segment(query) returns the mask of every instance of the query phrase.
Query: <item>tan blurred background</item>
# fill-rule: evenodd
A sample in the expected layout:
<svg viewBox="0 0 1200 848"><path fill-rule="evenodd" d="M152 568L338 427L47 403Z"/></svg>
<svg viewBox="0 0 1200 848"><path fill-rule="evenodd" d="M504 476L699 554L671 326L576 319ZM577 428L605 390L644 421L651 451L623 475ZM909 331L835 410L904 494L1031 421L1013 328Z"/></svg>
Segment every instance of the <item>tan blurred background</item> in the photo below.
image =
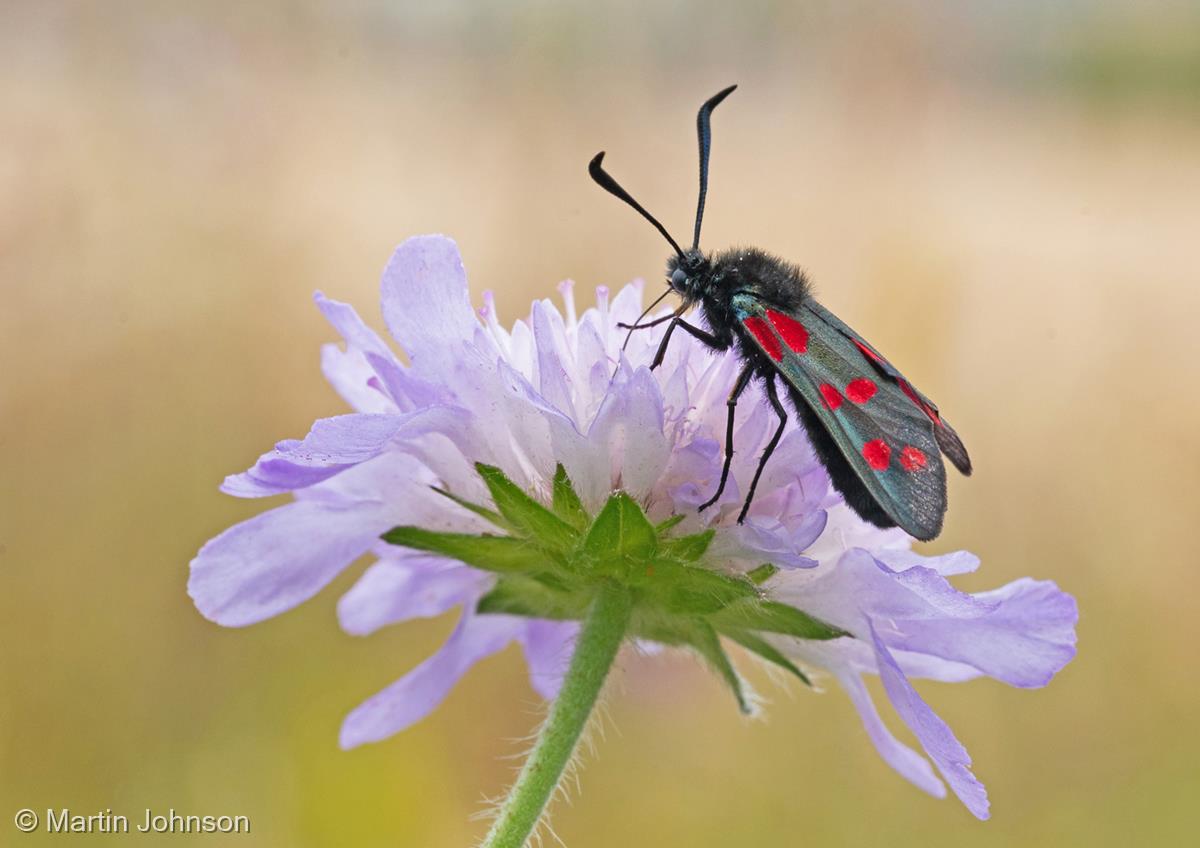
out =
<svg viewBox="0 0 1200 848"><path fill-rule="evenodd" d="M583 773L583 796L557 808L555 827L571 847L763 845L1182 845L1194 838L1200 770L1196 524L1200 412L1200 10L1186 3L941 3L671 4L561 2L269 4L7 3L0 10L0 802L0 845L51 844L11 828L17 808L247 814L251 837L193 837L206 845L466 846L483 833L481 797L501 791L538 711L515 649L476 668L431 719L391 741L344 754L335 747L341 717L439 645L453 619L410 623L361 641L338 631L333 606L362 565L298 611L241 632L203 621L185 597L186 564L204 539L265 506L221 496L215 486L281 438L302 436L313 419L345 411L317 370L318 345L335 338L309 301L314 288L352 302L378 327L377 278L394 245L412 234L443 231L459 240L475 293L495 287L507 322L568 276L585 288L658 275L667 251L654 232L586 179L586 160L603 147L613 172L678 233L688 229L694 202L694 111L702 99L733 80L743 87L717 114L706 244L755 243L806 265L824 300L885 351L947 410L978 464L973 480L954 480L947 531L929 550L968 547L984 556L984 569L961 584L978 590L1027 574L1055 579L1081 601L1080 656L1046 691L1022 692L991 682L919 687L966 743L993 798L994 821L984 824L911 788L877 758L843 694L782 690L755 676L772 701L767 722L742 722L727 694L687 657L625 662L603 745ZM110 844L165 844L170 837L115 837Z"/></svg>

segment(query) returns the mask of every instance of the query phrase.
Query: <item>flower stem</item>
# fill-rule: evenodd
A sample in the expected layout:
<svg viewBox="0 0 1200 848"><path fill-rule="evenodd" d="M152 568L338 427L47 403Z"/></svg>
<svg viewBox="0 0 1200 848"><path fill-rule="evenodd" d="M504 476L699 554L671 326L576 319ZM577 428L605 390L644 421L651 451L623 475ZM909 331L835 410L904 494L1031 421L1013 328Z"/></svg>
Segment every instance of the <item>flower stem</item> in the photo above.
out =
<svg viewBox="0 0 1200 848"><path fill-rule="evenodd" d="M592 603L577 640L575 650L561 688L535 744L483 844L483 848L522 848L540 819L572 756L626 632L630 616L631 600L626 589L616 585L605 585Z"/></svg>

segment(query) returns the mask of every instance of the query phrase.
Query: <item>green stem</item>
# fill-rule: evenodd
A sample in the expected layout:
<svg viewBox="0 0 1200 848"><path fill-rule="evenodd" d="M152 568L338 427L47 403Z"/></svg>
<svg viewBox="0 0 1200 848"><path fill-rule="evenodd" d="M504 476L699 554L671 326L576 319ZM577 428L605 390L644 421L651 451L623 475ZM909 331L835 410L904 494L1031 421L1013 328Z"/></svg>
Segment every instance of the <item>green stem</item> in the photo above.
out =
<svg viewBox="0 0 1200 848"><path fill-rule="evenodd" d="M631 599L624 587L608 585L602 588L592 603L577 640L575 650L559 694L532 750L483 844L483 848L522 848L540 819L572 756L626 632L630 617Z"/></svg>

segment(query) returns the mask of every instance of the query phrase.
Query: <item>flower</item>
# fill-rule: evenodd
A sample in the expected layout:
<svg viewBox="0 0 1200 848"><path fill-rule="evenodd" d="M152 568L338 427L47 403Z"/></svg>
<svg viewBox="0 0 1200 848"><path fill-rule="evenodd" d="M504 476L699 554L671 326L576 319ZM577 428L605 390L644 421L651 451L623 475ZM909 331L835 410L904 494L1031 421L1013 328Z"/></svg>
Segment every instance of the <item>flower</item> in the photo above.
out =
<svg viewBox="0 0 1200 848"><path fill-rule="evenodd" d="M618 322L634 322L641 310L641 284L626 285L613 299L600 287L596 307L577 316L570 282L560 285L565 311L544 300L534 303L529 319L504 329L490 293L475 316L457 247L443 236L413 237L398 248L383 275L382 310L388 328L409 359L406 366L349 306L316 294L317 305L346 342L322 349L323 373L356 412L317 421L305 439L282 441L245 472L225 479L223 491L244 498L292 493L294 500L228 529L205 545L192 563L189 592L202 614L222 625L243 626L277 615L310 598L360 555L376 558L337 605L342 629L361 636L395 623L461 608L459 624L439 651L352 712L341 727L344 748L388 737L428 715L472 664L515 641L523 647L533 687L547 700L556 696L579 625L561 610L539 617L537 596L519 594L520 583L467 564L440 540L491 539L510 516L498 501L509 493L536 512L556 498L563 483L573 494L584 526L618 502L653 529L658 545L694 544L679 574L713 577L807 623L795 630L755 622L718 631L806 678L800 667L824 669L846 689L883 759L920 788L940 797L946 792L929 761L973 814L987 817L987 798L963 746L911 686L911 676L958 682L985 674L1019 687L1042 686L1074 656L1076 603L1052 583L1023 578L991 592L961 594L946 579L979 565L966 551L931 558L912 553L908 535L862 523L833 490L802 429L792 423L765 471L746 524L735 523L743 492L775 421L757 386L749 387L739 406L731 480L716 507L697 513L720 477L727 395L740 366L733 352L717 355L689 336L676 334L658 371L647 369L662 331L635 331L625 350ZM862 680L865 673L880 675L886 695L930 760L903 744L886 729ZM709 645L668 627L660 641L697 646L749 704L714 635ZM682 600L672 613L705 629L710 612Z"/></svg>

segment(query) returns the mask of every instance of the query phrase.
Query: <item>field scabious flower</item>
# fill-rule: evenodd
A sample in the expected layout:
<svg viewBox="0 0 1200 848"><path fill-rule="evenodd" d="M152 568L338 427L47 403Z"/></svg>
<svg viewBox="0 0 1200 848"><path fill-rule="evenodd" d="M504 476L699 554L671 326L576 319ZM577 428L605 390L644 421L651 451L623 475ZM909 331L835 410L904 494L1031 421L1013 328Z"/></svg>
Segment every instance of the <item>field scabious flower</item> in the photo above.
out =
<svg viewBox="0 0 1200 848"><path fill-rule="evenodd" d="M618 586L626 601L618 640L633 638L694 649L727 681L746 711L754 702L722 647L731 642L807 681L812 670L825 670L846 690L875 746L890 765L923 790L942 797L946 789L929 762L974 815L986 818L989 804L962 744L912 687L911 677L955 682L986 675L1019 687L1042 686L1074 656L1076 603L1052 583L1023 578L991 592L965 594L946 579L974 569L979 561L966 551L929 558L912 553L907 535L863 524L832 489L802 430L792 424L766 470L746 524L736 525L737 507L775 420L754 386L740 406L731 479L720 503L697 513L720 477L726 396L739 368L733 354L715 355L689 336L675 337L660 370L647 369L661 332L635 332L625 352L617 322L633 322L641 310L641 286L628 285L612 298L598 288L597 306L577 316L569 282L560 287L565 310L538 300L528 318L505 328L489 294L477 314L471 307L461 258L449 238L412 238L396 251L383 276L382 307L385 324L408 358L407 365L346 305L317 294L317 305L346 342L322 350L323 373L356 412L318 421L304 439L281 442L246 472L226 478L223 491L244 498L292 493L294 500L231 528L207 543L193 562L188 590L202 614L223 625L243 626L280 614L313 596L360 555L376 558L337 605L342 628L360 636L402 621L461 609L458 625L441 650L350 713L340 733L345 748L388 737L428 715L472 664L516 641L523 649L533 687L546 699L556 698L590 604L601 586ZM928 760L888 732L862 680L865 674L880 675L887 698L919 743Z"/></svg>

